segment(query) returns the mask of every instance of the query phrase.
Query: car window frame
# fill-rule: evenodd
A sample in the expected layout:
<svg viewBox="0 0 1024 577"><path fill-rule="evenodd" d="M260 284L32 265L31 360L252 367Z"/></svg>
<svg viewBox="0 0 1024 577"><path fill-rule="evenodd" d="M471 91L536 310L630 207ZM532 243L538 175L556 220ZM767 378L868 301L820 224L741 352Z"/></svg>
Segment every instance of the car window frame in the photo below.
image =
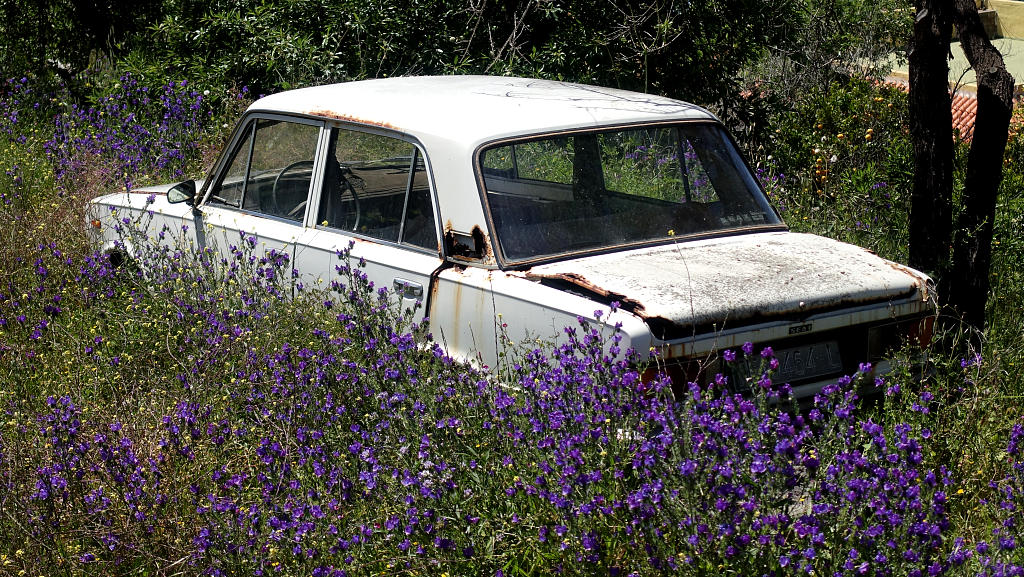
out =
<svg viewBox="0 0 1024 577"><path fill-rule="evenodd" d="M315 152L311 187L303 220L298 221L224 204L213 205L218 208L275 220L306 229L325 231L414 251L446 258L445 244L442 240L442 233L439 201L429 155L424 145L415 137L403 132L355 123L328 119L321 116L280 113L265 111L253 111L245 114L240 118L228 142L219 155L197 196L196 209L203 209L209 206L212 192L222 179L242 142L253 134L256 122L267 119L296 122L318 126L320 131ZM346 129L393 138L412 144L423 161L433 214L436 245L436 250L402 241L401 234L397 242L385 240L351 231L321 225L316 221L323 187L324 169L329 146L330 133L331 129ZM407 186L402 226L404 232L409 187ZM251 158L246 165L247 174Z"/></svg>
<svg viewBox="0 0 1024 577"><path fill-rule="evenodd" d="M315 198L320 198L318 193L322 180L322 152L324 148L326 122L320 118L258 111L244 115L239 121L236 129L211 170L203 188L197 196L202 200L195 205L200 209L211 207L233 211L249 215L265 218L299 227L306 227L310 214L310 202ZM306 207L302 219L296 220L277 215L245 208L245 192L244 188L239 207L228 204L211 204L213 190L218 186L227 175L227 171L244 141L254 136L257 123L262 120L280 121L315 126L318 130L317 141L313 151L313 162L310 187L307 193ZM255 144L254 139L250 143L244 178L248 179L252 161L252 149Z"/></svg>
<svg viewBox="0 0 1024 577"><path fill-rule="evenodd" d="M426 254L437 255L444 259L444 244L441 240L440 215L438 197L429 158L423 145L417 138L405 133L362 124L337 121L326 121L320 144L321 149L318 154L319 173L316 178L317 186L309 202L315 202L315 210L307 212L309 228L352 237ZM434 222L435 237L438 249L434 250L417 245L404 242L402 238L404 234L406 213L408 207L411 182L406 185L405 199L403 206L401 228L398 241L391 241L349 230L324 225L317 221L320 200L323 190L323 167L326 163L331 130L347 130L392 138L412 145L419 157L423 159ZM412 172L410 172L410 182L412 179Z"/></svg>

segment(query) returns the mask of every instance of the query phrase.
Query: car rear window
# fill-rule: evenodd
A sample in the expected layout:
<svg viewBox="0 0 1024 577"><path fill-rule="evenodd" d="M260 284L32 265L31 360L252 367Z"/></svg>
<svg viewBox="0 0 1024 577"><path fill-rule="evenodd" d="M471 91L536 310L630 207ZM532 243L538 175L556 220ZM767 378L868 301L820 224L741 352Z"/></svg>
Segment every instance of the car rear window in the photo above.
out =
<svg viewBox="0 0 1024 577"><path fill-rule="evenodd" d="M711 123L633 127L566 134L500 144L483 150L478 159L495 232L505 259L515 261L730 230L782 224L722 128Z"/></svg>

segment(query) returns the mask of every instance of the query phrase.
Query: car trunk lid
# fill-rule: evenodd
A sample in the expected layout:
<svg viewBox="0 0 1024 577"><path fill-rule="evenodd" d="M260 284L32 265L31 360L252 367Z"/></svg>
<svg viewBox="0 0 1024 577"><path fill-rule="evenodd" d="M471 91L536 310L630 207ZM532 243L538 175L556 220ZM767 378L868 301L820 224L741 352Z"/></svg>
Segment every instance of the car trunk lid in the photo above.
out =
<svg viewBox="0 0 1024 577"><path fill-rule="evenodd" d="M928 300L926 275L884 259L863 248L808 234L782 232L753 234L697 241L683 241L675 244L585 257L537 266L527 272L528 277L606 302L618 301L621 307L643 318L658 338L672 338L673 333L693 334L706 327L719 329L774 320L798 320L824 311L878 302L914 299Z"/></svg>

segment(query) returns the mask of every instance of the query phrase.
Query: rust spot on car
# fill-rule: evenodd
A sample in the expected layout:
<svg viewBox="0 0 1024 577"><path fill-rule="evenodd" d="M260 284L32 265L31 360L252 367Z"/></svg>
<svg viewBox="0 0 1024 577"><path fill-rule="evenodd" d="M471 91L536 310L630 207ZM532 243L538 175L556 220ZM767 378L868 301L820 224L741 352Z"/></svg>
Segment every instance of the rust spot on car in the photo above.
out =
<svg viewBox="0 0 1024 577"><path fill-rule="evenodd" d="M341 121L375 126L383 128L393 129L397 130L397 127L387 122L365 119L328 110L318 109L307 111L307 114L328 118Z"/></svg>
<svg viewBox="0 0 1024 577"><path fill-rule="evenodd" d="M887 265L897 271L905 274L913 279L912 287L920 292L923 302L927 302L936 297L932 292L933 287L922 274L910 268L895 262L889 261L885 261Z"/></svg>
<svg viewBox="0 0 1024 577"><path fill-rule="evenodd" d="M561 273L549 275L539 275L527 272L525 276L528 280L538 280L541 284L562 290L569 290L569 292L576 292L583 291L586 296L607 304L618 302L620 309L627 311L647 320L644 307L642 303L623 294L608 290L594 284L578 273Z"/></svg>
<svg viewBox="0 0 1024 577"><path fill-rule="evenodd" d="M472 252L469 246L463 242L450 229L445 231L444 238L447 253L454 257L468 258L472 256Z"/></svg>
<svg viewBox="0 0 1024 577"><path fill-rule="evenodd" d="M440 265L435 268L431 273L429 277L427 298L424 307L425 314L428 318L433 316L432 312L439 296L440 276L443 271L452 266L451 262L443 260Z"/></svg>
<svg viewBox="0 0 1024 577"><path fill-rule="evenodd" d="M886 264L896 271L903 273L909 276L914 279L913 286L920 286L920 275L911 269L900 264L895 262L890 261L886 261Z"/></svg>
<svg viewBox="0 0 1024 577"><path fill-rule="evenodd" d="M448 254L454 257L469 260L488 260L492 255L488 239L479 225L475 225L469 234L452 231L450 222L445 226L444 240Z"/></svg>
<svg viewBox="0 0 1024 577"><path fill-rule="evenodd" d="M489 239L480 227L479 225L474 225L471 231L471 236L474 242L475 252L480 255L480 258L487 258L492 256Z"/></svg>
<svg viewBox="0 0 1024 577"><path fill-rule="evenodd" d="M439 291L439 282L432 279L432 281L430 284L429 300L432 301L438 297ZM426 312L429 317L430 315L429 308Z"/></svg>
<svg viewBox="0 0 1024 577"><path fill-rule="evenodd" d="M660 339L667 340L676 339L694 335L697 330L704 331L710 327L698 327L688 324L681 324L661 316L650 316L641 302L618 292L609 290L595 284L578 273L563 273L548 275L539 275L526 272L526 278L530 280L536 280L547 286L579 295L609 305L614 302L618 303L619 309L635 315L641 319L650 328L653 335ZM714 331L714 326L709 328Z"/></svg>
<svg viewBox="0 0 1024 577"><path fill-rule="evenodd" d="M453 339L452 345L458 349L459 345L459 336L461 328L462 297L463 289L463 283L454 283L453 308L450 312L452 320L452 325L455 329L450 337Z"/></svg>

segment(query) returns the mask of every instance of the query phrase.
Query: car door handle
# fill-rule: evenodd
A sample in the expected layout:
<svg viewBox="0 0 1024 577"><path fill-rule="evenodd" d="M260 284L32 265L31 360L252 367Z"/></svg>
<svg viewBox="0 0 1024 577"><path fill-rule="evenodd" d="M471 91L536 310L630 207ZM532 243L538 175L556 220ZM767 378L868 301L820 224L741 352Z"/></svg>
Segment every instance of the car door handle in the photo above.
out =
<svg viewBox="0 0 1024 577"><path fill-rule="evenodd" d="M423 287L421 284L408 280L400 278L395 278L393 282L394 291L406 299L418 299L422 297L423 293Z"/></svg>

